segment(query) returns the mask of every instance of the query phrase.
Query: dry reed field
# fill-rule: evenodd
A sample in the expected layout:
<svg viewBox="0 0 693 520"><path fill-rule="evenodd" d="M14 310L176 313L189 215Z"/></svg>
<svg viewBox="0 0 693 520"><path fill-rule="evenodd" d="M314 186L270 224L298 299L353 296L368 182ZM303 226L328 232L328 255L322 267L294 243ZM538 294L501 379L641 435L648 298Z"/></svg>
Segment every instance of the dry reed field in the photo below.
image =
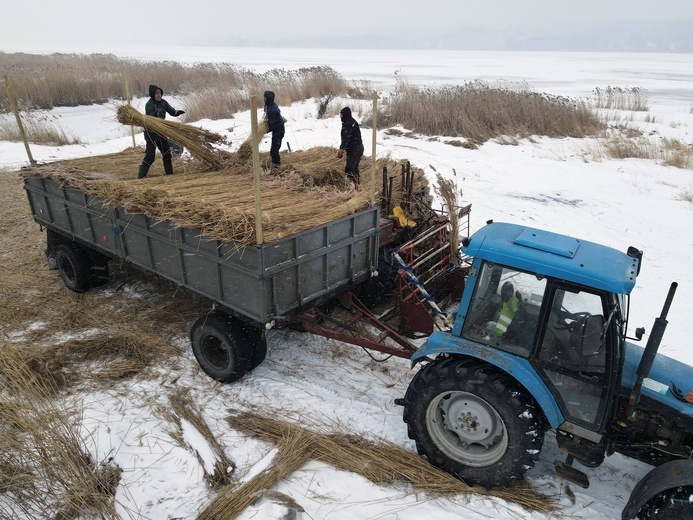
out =
<svg viewBox="0 0 693 520"><path fill-rule="evenodd" d="M273 69L264 73L258 73L229 64L200 63L188 66L171 61L147 62L101 54L80 55L55 53L50 56L0 52L0 68L8 77L19 107L24 110L105 103L111 100L126 100L126 78L131 96L146 96L149 83L161 86L166 94L176 93L187 96L186 106L190 117L216 119L229 117L234 113L246 108L249 94L261 95L267 89L277 91L277 103L284 105L300 100L329 95L336 96L366 97L371 93L367 87L352 85L339 74L328 66L307 67L296 70ZM5 89L0 89L0 112L8 111L11 106Z"/></svg>
<svg viewBox="0 0 693 520"><path fill-rule="evenodd" d="M479 144L500 136L523 137L534 135L543 135L551 137L582 137L595 134L604 128L584 101L535 92L526 84L491 84L478 80L461 85L436 88L417 88L402 84L385 102L388 111L378 116L379 124L385 126L401 125L409 130L426 135L462 136L473 143Z"/></svg>

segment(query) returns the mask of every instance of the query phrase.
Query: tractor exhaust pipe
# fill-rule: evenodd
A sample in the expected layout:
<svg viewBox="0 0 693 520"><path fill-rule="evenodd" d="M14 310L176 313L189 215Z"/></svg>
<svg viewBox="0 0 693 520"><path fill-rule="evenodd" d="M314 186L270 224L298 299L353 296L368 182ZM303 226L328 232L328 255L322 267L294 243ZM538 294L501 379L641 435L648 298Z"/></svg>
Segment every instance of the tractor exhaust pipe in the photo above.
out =
<svg viewBox="0 0 693 520"><path fill-rule="evenodd" d="M672 282L660 316L656 319L636 372L637 379L630 396L628 406L627 416L631 417L635 411L641 395L643 381L649 374L668 323L666 318L678 285L677 282Z"/></svg>

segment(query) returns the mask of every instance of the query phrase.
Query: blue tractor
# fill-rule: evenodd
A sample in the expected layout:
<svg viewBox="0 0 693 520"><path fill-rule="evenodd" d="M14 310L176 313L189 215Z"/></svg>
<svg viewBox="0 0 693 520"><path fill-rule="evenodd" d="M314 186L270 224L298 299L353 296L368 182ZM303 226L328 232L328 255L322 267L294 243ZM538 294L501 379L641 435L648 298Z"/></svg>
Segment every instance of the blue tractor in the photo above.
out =
<svg viewBox="0 0 693 520"><path fill-rule="evenodd" d="M435 465L468 482L493 487L520 478L538 459L547 429L554 429L558 445L567 455L566 461L555 461L558 474L585 488L590 484L586 473L573 466L574 460L588 468L598 467L607 456L617 452L656 466L634 489L621 518L681 519L693 517L693 368L657 353L676 286L673 282L660 317L656 319L645 349L627 340L641 340L644 330L638 329L634 338L626 338L630 294L635 285L643 253L632 247L625 253L584 240L518 225L491 222L462 242L462 252L470 263L466 283L452 330L434 332L412 357L412 362L424 364L412 380L402 401L409 437L415 440L418 451Z"/></svg>

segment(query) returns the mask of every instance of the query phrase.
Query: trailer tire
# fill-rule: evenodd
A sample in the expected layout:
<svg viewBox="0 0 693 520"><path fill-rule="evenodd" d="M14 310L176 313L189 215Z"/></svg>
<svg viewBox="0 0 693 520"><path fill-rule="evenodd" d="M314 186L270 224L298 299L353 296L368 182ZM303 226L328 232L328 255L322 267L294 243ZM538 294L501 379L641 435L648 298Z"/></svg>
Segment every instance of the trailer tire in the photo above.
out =
<svg viewBox="0 0 693 520"><path fill-rule="evenodd" d="M659 494L642 507L637 517L642 520L679 520L693 517L693 504L690 499L693 494L693 486L680 486Z"/></svg>
<svg viewBox="0 0 693 520"><path fill-rule="evenodd" d="M249 326L247 326L245 330L250 341L251 349L251 360L249 368L250 372L259 366L263 362L266 357L267 351L267 343L262 331Z"/></svg>
<svg viewBox="0 0 693 520"><path fill-rule="evenodd" d="M104 286L109 280L109 259L105 256L99 253L94 252L91 256L92 267L91 270L91 287L94 288Z"/></svg>
<svg viewBox="0 0 693 520"><path fill-rule="evenodd" d="M55 256L58 270L63 281L67 288L75 292L80 293L87 291L92 287L92 262L87 251L76 243L69 242L59 244L56 248Z"/></svg>
<svg viewBox="0 0 693 520"><path fill-rule="evenodd" d="M211 312L198 318L191 328L190 336L194 355L204 372L219 382L228 383L238 380L252 368L253 356L252 342L244 328L241 322L221 312Z"/></svg>
<svg viewBox="0 0 693 520"><path fill-rule="evenodd" d="M404 399L404 420L407 424L409 437L415 440L417 451L434 465L469 483L479 484L487 488L500 485L507 486L510 481L521 478L527 470L534 466L542 448L544 436L542 417L534 399L508 374L489 364L472 358L446 357L424 366L411 381Z"/></svg>

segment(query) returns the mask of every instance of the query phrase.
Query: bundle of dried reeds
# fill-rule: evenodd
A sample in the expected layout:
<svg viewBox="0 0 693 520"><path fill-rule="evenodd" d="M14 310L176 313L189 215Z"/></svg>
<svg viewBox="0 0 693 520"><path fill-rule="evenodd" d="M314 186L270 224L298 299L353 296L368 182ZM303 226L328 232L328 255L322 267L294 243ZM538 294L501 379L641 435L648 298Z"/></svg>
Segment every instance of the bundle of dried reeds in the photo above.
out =
<svg viewBox="0 0 693 520"><path fill-rule="evenodd" d="M222 520L234 518L253 502L260 493L269 489L286 476L298 470L308 462L312 457L310 438L297 435L292 435L277 441L277 452L271 465L244 484L232 487L221 491L198 515L197 520Z"/></svg>
<svg viewBox="0 0 693 520"><path fill-rule="evenodd" d="M352 435L336 434L320 434L280 420L261 416L251 412L233 414L228 420L231 427L242 433L276 444L278 451L272 466L246 484L223 492L198 517L206 519L233 518L243 510L260 490L267 489L311 459L319 460L341 470L354 472L379 485L392 485L398 482L404 482L432 496L452 497L472 493L498 498L515 503L527 510L551 513L557 508L554 500L535 491L527 483L518 482L507 488L486 489L478 487L470 487L448 474L434 467L417 455L383 439L376 442Z"/></svg>
<svg viewBox="0 0 693 520"><path fill-rule="evenodd" d="M242 162L247 162L251 159L252 153L252 135L242 143L236 152L238 160ZM268 124L266 119L262 119L258 124L258 133L260 137L268 132Z"/></svg>
<svg viewBox="0 0 693 520"><path fill-rule="evenodd" d="M176 122L168 121L156 117L144 115L130 105L126 104L118 107L117 112L117 120L123 124L143 127L146 131L155 133L173 141L187 149L192 156L215 169L221 168L225 161L229 159L228 154L213 147L212 144L229 144L223 136L194 126Z"/></svg>
<svg viewBox="0 0 693 520"><path fill-rule="evenodd" d="M450 258L457 263L458 260L459 236L459 203L458 194L462 197L462 189L458 190L454 179L446 179L437 173L437 186L433 188L442 199L447 208L448 216L450 223Z"/></svg>
<svg viewBox="0 0 693 520"><path fill-rule="evenodd" d="M170 433L182 447L186 445L184 438L181 420L185 420L192 425L208 444L215 457L216 461L213 468L208 468L199 453L195 452L204 470L206 479L212 489L229 485L235 469L235 463L225 454L224 450L212 432L200 411L188 397L190 389L180 388L170 399L171 405L166 414L168 419L177 426L177 430Z"/></svg>

